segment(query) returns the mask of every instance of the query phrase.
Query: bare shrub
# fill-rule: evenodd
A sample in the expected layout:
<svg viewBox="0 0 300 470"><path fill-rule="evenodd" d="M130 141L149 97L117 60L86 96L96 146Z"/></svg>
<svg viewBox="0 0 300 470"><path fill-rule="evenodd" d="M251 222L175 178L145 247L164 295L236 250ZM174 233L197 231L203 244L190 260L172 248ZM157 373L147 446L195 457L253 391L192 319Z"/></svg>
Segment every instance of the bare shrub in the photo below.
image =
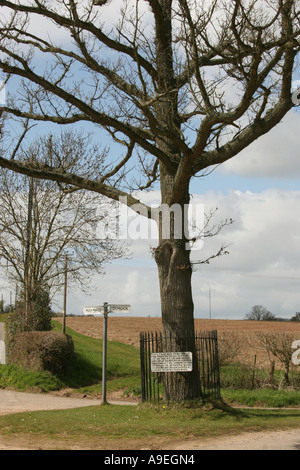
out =
<svg viewBox="0 0 300 470"><path fill-rule="evenodd" d="M244 336L240 333L233 331L223 331L218 333L218 353L219 361L220 365L231 364L229 363L237 362L242 351L244 343Z"/></svg>
<svg viewBox="0 0 300 470"><path fill-rule="evenodd" d="M289 385L290 382L289 377L289 373L290 371L292 354L293 352L291 347L295 337L292 333L286 332L279 332L275 333L267 332L256 332L256 346L264 351L268 356L271 365L274 363L274 359L277 359L280 363L284 370L284 376L285 384Z"/></svg>

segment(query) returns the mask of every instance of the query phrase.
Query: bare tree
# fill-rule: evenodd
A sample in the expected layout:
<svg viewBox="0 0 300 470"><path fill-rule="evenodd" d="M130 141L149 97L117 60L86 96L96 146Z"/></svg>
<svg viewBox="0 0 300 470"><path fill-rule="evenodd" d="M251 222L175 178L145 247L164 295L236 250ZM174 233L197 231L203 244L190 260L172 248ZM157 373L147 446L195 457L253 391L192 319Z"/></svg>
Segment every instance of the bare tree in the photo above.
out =
<svg viewBox="0 0 300 470"><path fill-rule="evenodd" d="M105 264L124 255L127 248L116 240L99 237L97 228L103 218L108 223L113 211L112 202L99 195L87 192L80 193L69 191L67 187L59 187L56 182L34 179L4 169L0 176L0 257L1 268L6 269L11 282L18 285L23 292L26 306L33 300L40 289L49 288L52 298L64 283L65 267L65 259L68 258L68 274L69 286L76 284L82 289L90 285L92 275L103 272ZM85 155L89 155L90 148L87 144L87 139L79 134L67 132L56 138L52 136L38 139L25 151L23 156L28 162L35 158L43 159L50 154L52 160L59 158L65 167L78 166Z"/></svg>
<svg viewBox="0 0 300 470"><path fill-rule="evenodd" d="M63 0L2 1L0 5L2 11L0 67L9 89L10 78L19 84L18 91L2 108L2 114L23 121L23 128L10 154L0 156L0 165L34 177L53 180L80 189L94 191L116 200L123 196L130 207L139 203L134 189L150 189L155 182L160 182L161 204L171 207L176 203L182 208L190 203L190 183L194 176L207 174L207 170L232 158L279 123L292 106L291 87L296 57L299 51L299 0L236 0L232 1L160 0L123 1L121 16L115 26L106 24L100 18L107 8L116 8L117 0L106 2ZM65 125L83 122L96 125L99 141L110 137L112 144L105 172L64 171L58 166L38 161L27 163L18 159L18 148L32 122L48 122ZM155 254L160 280L162 318L164 329L178 336L185 329L194 335L193 300L191 286L192 267L188 236L182 229L183 237L176 238L171 216L169 236L161 236ZM192 374L178 374L177 385L169 394L173 399L192 398L202 394L196 368ZM42 19L54 32L38 33L34 25ZM138 204L144 215L151 217L150 206ZM186 227L186 220L182 220L182 228Z"/></svg>
<svg viewBox="0 0 300 470"><path fill-rule="evenodd" d="M246 319L248 320L257 321L272 321L276 320L276 319L275 315L270 312L267 308L261 305L256 305L252 307L251 312L250 312L246 315Z"/></svg>

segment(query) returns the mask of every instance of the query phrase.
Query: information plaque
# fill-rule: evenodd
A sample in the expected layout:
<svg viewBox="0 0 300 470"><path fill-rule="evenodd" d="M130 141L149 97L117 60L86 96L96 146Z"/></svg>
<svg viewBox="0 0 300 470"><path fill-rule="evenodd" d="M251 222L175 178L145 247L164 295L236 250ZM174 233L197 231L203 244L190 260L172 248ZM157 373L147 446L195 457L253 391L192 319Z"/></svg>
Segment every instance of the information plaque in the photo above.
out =
<svg viewBox="0 0 300 470"><path fill-rule="evenodd" d="M163 353L151 353L151 372L188 372L192 371L192 352L167 352Z"/></svg>

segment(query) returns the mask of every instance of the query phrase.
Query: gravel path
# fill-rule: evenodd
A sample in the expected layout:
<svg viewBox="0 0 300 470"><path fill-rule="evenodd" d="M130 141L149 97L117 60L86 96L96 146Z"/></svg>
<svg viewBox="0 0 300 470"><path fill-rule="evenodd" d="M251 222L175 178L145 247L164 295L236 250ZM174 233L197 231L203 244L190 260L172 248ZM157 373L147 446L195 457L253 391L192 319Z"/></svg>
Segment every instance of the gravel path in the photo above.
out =
<svg viewBox="0 0 300 470"><path fill-rule="evenodd" d="M33 411L50 410L67 409L99 405L102 403L101 399L78 398L62 397L50 394L32 393L20 392L12 390L0 389L0 415L13 414L13 413ZM137 403L126 400L114 400L107 400L113 404L136 405Z"/></svg>
<svg viewBox="0 0 300 470"><path fill-rule="evenodd" d="M196 440L190 441L176 447L177 450L300 450L300 428L286 431L262 432L254 432L244 433L240 435L220 438L216 439L207 439L203 442Z"/></svg>
<svg viewBox="0 0 300 470"><path fill-rule="evenodd" d="M20 392L8 390L0 390L0 415L10 414L14 413L32 411L75 408L78 407L96 405L101 404L101 400L92 400L76 398L59 397L48 394L30 393Z"/></svg>

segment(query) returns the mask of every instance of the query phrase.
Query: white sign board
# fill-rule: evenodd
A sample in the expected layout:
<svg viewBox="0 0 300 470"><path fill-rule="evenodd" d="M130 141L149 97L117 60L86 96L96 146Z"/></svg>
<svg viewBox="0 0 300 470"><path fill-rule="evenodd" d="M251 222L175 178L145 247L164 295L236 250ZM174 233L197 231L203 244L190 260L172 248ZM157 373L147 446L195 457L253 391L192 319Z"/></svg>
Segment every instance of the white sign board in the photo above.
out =
<svg viewBox="0 0 300 470"><path fill-rule="evenodd" d="M85 307L84 310L84 315L99 315L104 314L104 307L102 306L95 306L91 307Z"/></svg>
<svg viewBox="0 0 300 470"><path fill-rule="evenodd" d="M130 312L131 306L127 304L108 304L107 307L107 313L126 313ZM104 314L104 307L103 305L101 306L97 306L85 307L84 310L84 315L100 315Z"/></svg>
<svg viewBox="0 0 300 470"><path fill-rule="evenodd" d="M127 304L110 304L109 303L108 308L109 313L126 313L130 312L131 306Z"/></svg>
<svg viewBox="0 0 300 470"><path fill-rule="evenodd" d="M151 353L151 372L188 372L192 371L192 352L167 352L163 353Z"/></svg>

